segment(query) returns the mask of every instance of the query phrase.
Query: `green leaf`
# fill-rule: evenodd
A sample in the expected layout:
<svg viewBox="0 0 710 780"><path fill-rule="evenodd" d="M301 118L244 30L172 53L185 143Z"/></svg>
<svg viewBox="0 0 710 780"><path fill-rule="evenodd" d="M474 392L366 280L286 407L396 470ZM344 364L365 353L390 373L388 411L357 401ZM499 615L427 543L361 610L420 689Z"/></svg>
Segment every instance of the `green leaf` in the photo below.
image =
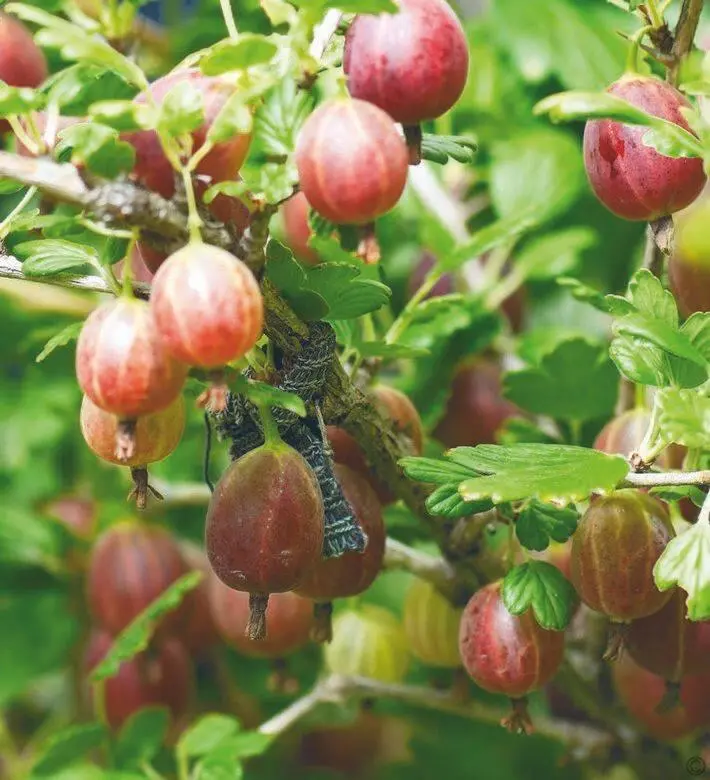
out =
<svg viewBox="0 0 710 780"><path fill-rule="evenodd" d="M229 753L241 759L262 755L273 742L273 736L256 731L243 731L228 739L217 748L219 752Z"/></svg>
<svg viewBox="0 0 710 780"><path fill-rule="evenodd" d="M159 751L165 739L168 730L170 717L168 710L162 707L149 707L140 710L132 715L124 724L117 739L113 754L116 766L122 769L140 768L145 762L149 762Z"/></svg>
<svg viewBox="0 0 710 780"><path fill-rule="evenodd" d="M32 771L33 776L40 777L50 777L65 767L77 761L89 752L103 744L107 737L107 729L102 723L91 723L90 724L74 725L60 731L51 736L34 765Z"/></svg>
<svg viewBox="0 0 710 780"><path fill-rule="evenodd" d="M690 361L701 367L706 366L707 362L704 357L686 336L660 320L632 314L622 318L615 323L614 329L617 334L630 336L647 341L667 352Z"/></svg>
<svg viewBox="0 0 710 780"><path fill-rule="evenodd" d="M307 91L298 89L293 79L288 78L283 80L267 94L265 101L258 111L255 121L255 134L264 152L270 156L287 157L293 152L298 133L312 109L313 99Z"/></svg>
<svg viewBox="0 0 710 780"><path fill-rule="evenodd" d="M448 459L439 459L416 457L406 457L399 460L399 464L408 478L419 482L444 486L453 482L458 483L477 473L475 470Z"/></svg>
<svg viewBox="0 0 710 780"><path fill-rule="evenodd" d="M705 521L700 521L670 541L654 568L654 580L659 590L664 591L677 586L685 590L688 595L687 604L687 616L690 620L699 621L710 619L710 525Z"/></svg>
<svg viewBox="0 0 710 780"><path fill-rule="evenodd" d="M556 122L606 118L629 124L648 127L653 129L644 135L644 141L668 156L703 157L703 148L701 142L688 131L674 123L649 114L620 98L605 92L598 93L586 92L564 92L545 98L535 108L535 114L549 114L551 120Z"/></svg>
<svg viewBox="0 0 710 780"><path fill-rule="evenodd" d="M531 608L538 624L548 630L563 631L569 623L576 600L574 587L554 565L543 561L529 561L510 570L503 580L501 591L502 600L510 613L514 615L521 615Z"/></svg>
<svg viewBox="0 0 710 780"><path fill-rule="evenodd" d="M460 447L450 451L447 456L456 463L482 475L462 482L458 489L465 501L473 501L490 497L496 504L530 498L556 502L583 500L593 492L610 492L621 483L628 473L628 465L623 457L609 455L585 448L568 445L542 444L518 444L503 447L498 445L479 445L475 447Z"/></svg>
<svg viewBox="0 0 710 780"><path fill-rule="evenodd" d="M228 738L234 736L241 728L238 720L232 716L215 713L210 713L202 716L189 727L181 736L178 742L177 751L190 758L200 757L209 754Z"/></svg>
<svg viewBox="0 0 710 780"><path fill-rule="evenodd" d="M136 90L116 73L103 67L84 62L75 64L56 72L49 77L43 86L43 90L47 93L49 103L55 103L61 110L62 114L73 116L86 116L97 102L120 101L127 101L135 95ZM105 124L114 125L110 120ZM145 104L142 109L150 109Z"/></svg>
<svg viewBox="0 0 710 780"><path fill-rule="evenodd" d="M114 676L118 673L121 664L146 649L159 619L165 614L179 607L187 593L195 588L204 577L201 571L192 571L177 580L154 601L117 636L112 647L104 658L93 670L90 676L92 682L97 683Z"/></svg>
<svg viewBox="0 0 710 780"><path fill-rule="evenodd" d="M241 762L236 758L232 752L224 748L220 748L207 756L196 765L195 774L196 780L242 780L244 774Z"/></svg>
<svg viewBox="0 0 710 780"><path fill-rule="evenodd" d="M490 509L494 506L490 501L485 499L481 501L469 502L463 500L458 491L458 482L451 482L440 485L426 498L426 508L430 515L437 517L457 518L470 516Z"/></svg>
<svg viewBox="0 0 710 780"><path fill-rule="evenodd" d="M89 117L94 121L122 132L138 130L152 127L155 123L153 109L148 105L130 100L102 100L94 103L89 107ZM160 109L165 109L163 104Z"/></svg>
<svg viewBox="0 0 710 780"><path fill-rule="evenodd" d="M147 87L146 78L139 66L121 54L104 39L96 35L89 35L85 29L50 14L34 6L13 2L5 6L8 12L41 27L34 39L42 47L57 48L65 60L87 62L113 71L127 81L142 89Z"/></svg>
<svg viewBox="0 0 710 780"><path fill-rule="evenodd" d="M214 76L227 72L244 69L269 62L278 53L278 46L271 40L265 36L248 33L243 33L235 40L225 40L213 45L204 58L200 62L200 68L205 75Z"/></svg>
<svg viewBox="0 0 710 780"><path fill-rule="evenodd" d="M363 358L380 358L386 361L419 357L427 354L428 350L399 343L395 344L388 344L383 341L364 341L353 340L351 344ZM336 323L345 322L342 320L336 321Z"/></svg>
<svg viewBox="0 0 710 780"><path fill-rule="evenodd" d="M592 344L582 338L572 338L557 345L552 352L544 356L539 366L534 366L507 373L504 378L504 394L520 407L537 414L548 415L556 419L581 421L611 416L617 399L616 371L608 356L606 347Z"/></svg>
<svg viewBox="0 0 710 780"><path fill-rule="evenodd" d="M649 492L655 496L667 502L688 499L697 507L702 507L706 494L705 492L695 485L686 485L682 486L663 486L651 488Z"/></svg>
<svg viewBox="0 0 710 780"><path fill-rule="evenodd" d="M465 165L473 163L478 146L474 140L457 136L443 136L427 134L422 134L421 153L422 159L441 164L447 163L450 158Z"/></svg>
<svg viewBox="0 0 710 780"><path fill-rule="evenodd" d="M68 148L72 148L72 162L84 164L97 175L111 179L122 173L132 170L135 163L135 150L132 145L120 139L118 131L113 128L95 122L75 124L61 131L60 142L57 146L57 154Z"/></svg>
<svg viewBox="0 0 710 780"><path fill-rule="evenodd" d="M576 529L579 515L574 506L560 507L538 501L534 499L527 503L518 515L515 526L516 534L522 545L530 550L543 551L548 547L551 541L562 543L568 540Z"/></svg>
<svg viewBox="0 0 710 780"><path fill-rule="evenodd" d="M23 87L21 88L10 86L0 79L0 117L4 117L27 114L34 110L42 108L45 102L44 96L40 93L32 89Z"/></svg>
<svg viewBox="0 0 710 780"><path fill-rule="evenodd" d="M418 349L431 350L436 343L470 326L484 305L481 300L473 296L466 296L456 294L426 299L418 304L409 325L400 337L400 341L407 346Z"/></svg>
<svg viewBox="0 0 710 780"><path fill-rule="evenodd" d="M98 257L95 249L87 245L79 244L61 239L43 239L32 241L24 242L15 246L14 250L18 257L23 259L23 272L29 276L49 276L68 272L85 271L94 265Z"/></svg>
<svg viewBox="0 0 710 780"><path fill-rule="evenodd" d="M690 448L710 449L710 398L692 390L673 388L664 388L657 393L656 400L659 410L659 425L665 440L678 443Z"/></svg>
<svg viewBox="0 0 710 780"><path fill-rule="evenodd" d="M353 265L339 264L324 264L311 268L304 268L294 259L290 251L274 240L267 245L267 275L298 314L306 320L327 319L352 319L376 310L388 302L391 293L387 286L374 280L360 278L360 269Z"/></svg>
<svg viewBox="0 0 710 780"><path fill-rule="evenodd" d="M534 238L517 252L514 261L516 271L526 279L541 280L551 279L557 280L560 275L574 271L579 263L581 254L597 243L598 237L594 231L586 227L573 227Z"/></svg>
<svg viewBox="0 0 710 780"><path fill-rule="evenodd" d="M169 90L161 103L158 117L157 126L159 132L173 137L194 132L204 124L204 106L202 94L192 81L181 81Z"/></svg>
<svg viewBox="0 0 710 780"><path fill-rule="evenodd" d="M539 222L543 222L565 211L578 197L586 187L586 182L579 143L566 133L550 129L532 132L528 130L493 146L490 174L490 189L492 202L500 217L510 217L533 210Z"/></svg>
<svg viewBox="0 0 710 780"><path fill-rule="evenodd" d="M232 139L236 135L251 133L253 123L253 111L245 101L246 95L236 91L225 103L210 127L207 136L207 140L215 144Z"/></svg>
<svg viewBox="0 0 710 780"><path fill-rule="evenodd" d="M589 304L599 311L610 314L622 315L635 312L635 307L624 298L619 296L604 295L597 290L585 284L574 278L566 277L562 277L556 280L558 285L568 290L576 300Z"/></svg>
<svg viewBox="0 0 710 780"><path fill-rule="evenodd" d="M83 326L83 322L72 323L64 328L47 341L40 353L36 357L35 362L39 363L46 359L51 353L59 347L64 346L77 339Z"/></svg>
<svg viewBox="0 0 710 780"><path fill-rule="evenodd" d="M440 261L442 271L456 270L467 261L497 247L511 242L534 227L538 221L535 215L528 210L502 218L478 231L471 240L456 248L450 255L443 257Z"/></svg>

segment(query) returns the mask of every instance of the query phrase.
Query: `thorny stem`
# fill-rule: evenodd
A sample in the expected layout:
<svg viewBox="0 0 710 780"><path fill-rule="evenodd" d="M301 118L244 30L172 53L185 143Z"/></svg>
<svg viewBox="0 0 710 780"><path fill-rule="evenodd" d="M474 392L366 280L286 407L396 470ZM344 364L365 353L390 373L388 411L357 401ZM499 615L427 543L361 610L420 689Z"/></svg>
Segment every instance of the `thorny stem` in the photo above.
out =
<svg viewBox="0 0 710 780"><path fill-rule="evenodd" d="M657 0L646 0L645 5L653 28L661 28L664 23L663 16L657 5Z"/></svg>

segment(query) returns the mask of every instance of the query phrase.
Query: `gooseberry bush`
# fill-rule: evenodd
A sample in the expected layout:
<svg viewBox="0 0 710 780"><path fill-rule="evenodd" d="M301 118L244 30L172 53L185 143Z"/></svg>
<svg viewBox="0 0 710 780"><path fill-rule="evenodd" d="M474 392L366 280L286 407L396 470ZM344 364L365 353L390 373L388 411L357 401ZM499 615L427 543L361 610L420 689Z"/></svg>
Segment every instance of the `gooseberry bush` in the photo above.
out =
<svg viewBox="0 0 710 780"><path fill-rule="evenodd" d="M444 767L451 778L670 778L702 775L710 762L710 216L710 58L702 0L501 0L455 6L441 0L201 0L196 9L166 4L158 18L138 0L43 0L5 3L0 11L0 285L3 331L0 418L0 779L431 778Z"/></svg>

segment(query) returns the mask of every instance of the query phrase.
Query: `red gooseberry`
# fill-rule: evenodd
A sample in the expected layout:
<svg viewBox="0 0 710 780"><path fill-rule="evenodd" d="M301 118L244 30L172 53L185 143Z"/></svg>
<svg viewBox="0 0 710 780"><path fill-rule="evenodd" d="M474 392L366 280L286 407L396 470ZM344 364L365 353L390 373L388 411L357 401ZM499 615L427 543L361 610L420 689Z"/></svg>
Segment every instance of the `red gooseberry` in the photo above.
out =
<svg viewBox="0 0 710 780"><path fill-rule="evenodd" d="M226 642L243 655L260 658L277 659L285 657L299 650L307 644L313 623L313 605L311 601L292 592L275 593L271 595L266 612L268 631L267 637L258 641L249 638L247 628L250 610L249 594L227 587L214 575L208 580L208 590L210 609L218 631Z"/></svg>
<svg viewBox="0 0 710 780"><path fill-rule="evenodd" d="M122 420L135 418L165 409L179 396L186 377L187 366L177 361L168 353L153 323L148 304L138 299L122 297L104 304L92 312L85 322L78 340L76 355L77 378L82 391L100 408L117 416Z"/></svg>
<svg viewBox="0 0 710 780"><path fill-rule="evenodd" d="M673 243L673 251L668 264L668 279L680 312L684 317L688 317L694 313L710 311L710 296L707 291L710 287L710 243L707 237L707 227L710 207L706 199L702 198L687 212L678 216Z"/></svg>
<svg viewBox="0 0 710 780"><path fill-rule="evenodd" d="M402 194L406 183L408 167L405 143L390 117L375 105L359 100L331 99L319 106L306 120L297 140L295 157L301 189L305 198L317 212L330 221L340 224L367 225L393 208Z"/></svg>
<svg viewBox="0 0 710 780"><path fill-rule="evenodd" d="M104 682L102 708L111 729L118 730L129 717L145 707L167 707L174 721L180 718L188 709L194 693L194 675L188 655L180 642L172 637L155 643L146 650L121 664L117 674ZM93 670L109 651L114 640L107 632L94 632L90 638L84 660L87 672Z"/></svg>
<svg viewBox="0 0 710 780"><path fill-rule="evenodd" d="M501 584L499 580L486 586L474 594L464 609L459 629L459 648L464 667L475 683L488 692L506 695L514 701L514 712L502 723L512 730L529 730L531 724L524 705L525 696L549 682L558 670L564 655L564 632L545 629L538 625L530 609L521 615L512 615L507 609L501 597Z"/></svg>
<svg viewBox="0 0 710 780"><path fill-rule="evenodd" d="M623 489L598 498L590 504L572 538L571 580L583 602L592 609L608 616L612 621L622 623L650 615L662 608L672 596L672 591L660 592L656 586L653 577L653 568L669 541L675 534L666 508L661 502L647 494L635 490Z"/></svg>
<svg viewBox="0 0 710 780"><path fill-rule="evenodd" d="M652 221L680 210L692 203L702 190L706 179L701 158L666 157L644 143L644 136L648 131L647 127L629 125L610 119L588 120L584 134L584 160L591 186L601 202L616 215L631 220ZM627 74L608 88L609 93L653 115L674 123L689 131L689 126L681 110L690 105L683 95L670 84L657 78Z"/></svg>
<svg viewBox="0 0 710 780"><path fill-rule="evenodd" d="M434 434L446 447L471 446L496 442L496 434L507 420L520 414L520 409L502 396L501 370L498 364L488 358L478 358L464 364L459 368L452 383L450 396L443 416L435 429Z"/></svg>
<svg viewBox="0 0 710 780"><path fill-rule="evenodd" d="M374 104L388 113L397 122L410 126L441 116L455 104L464 89L468 73L468 47L464 30L456 15L445 0L398 0L399 12L356 16L347 33L343 65L350 94L354 97Z"/></svg>
<svg viewBox="0 0 710 780"><path fill-rule="evenodd" d="M249 452L231 464L217 483L208 508L205 533L207 555L213 571L229 587L250 593L251 617L248 628L251 639L263 639L267 634L265 614L269 594L292 590L299 586L321 558L324 533L324 511L321 491L313 471L300 453L282 443L270 443Z"/></svg>
<svg viewBox="0 0 710 780"><path fill-rule="evenodd" d="M219 636L210 606L210 579L214 577L205 554L201 548L194 543L183 540L179 542L180 549L187 568L192 571L198 571L203 574L203 578L196 588L186 594L179 608L180 624L177 632L181 641L189 652L194 656L199 656L204 654L218 642Z"/></svg>
<svg viewBox="0 0 710 780"><path fill-rule="evenodd" d="M317 265L320 261L319 255L307 244L311 236L311 231L308 221L310 207L303 193L300 192L290 198L282 205L281 210L285 242L292 251L296 258L308 265Z"/></svg>
<svg viewBox="0 0 710 780"><path fill-rule="evenodd" d="M656 739L672 741L691 735L710 722L710 674L696 675L684 677L680 684L679 703L668 710L661 706L666 690L666 680L637 665L628 654L624 654L613 666L612 673L615 689L621 701L634 718L641 723L645 730Z"/></svg>
<svg viewBox="0 0 710 780"><path fill-rule="evenodd" d="M409 641L412 654L422 662L431 666L447 668L456 668L462 666L459 651L459 628L463 611L456 608L432 585L424 580L414 579L408 590L405 598L403 615L405 632Z"/></svg>
<svg viewBox="0 0 710 780"><path fill-rule="evenodd" d="M245 264L224 249L194 241L174 253L160 266L153 280L150 304L155 326L167 350L177 361L207 369L215 369L241 357L254 346L261 334L264 316L262 296L257 281Z"/></svg>
<svg viewBox="0 0 710 780"><path fill-rule="evenodd" d="M114 635L120 632L173 583L189 570L173 535L163 528L134 521L124 521L112 526L99 537L91 552L86 585L89 608L96 623ZM161 624L166 631L180 623L180 617L177 611L167 613Z"/></svg>
<svg viewBox="0 0 710 780"><path fill-rule="evenodd" d="M189 68L174 71L156 80L150 87L151 98L160 106L170 91L179 84L190 83L202 94L205 123L192 134L193 152L202 146L211 127L220 112L233 93L233 87L222 77L205 76L198 68ZM143 130L125 134L125 139L135 148L136 156L134 175L137 180L148 188L168 198L172 197L175 191L175 173L163 150L157 134L152 130ZM241 134L216 144L197 166L195 173L212 183L219 182L235 178L247 154L250 142L250 134ZM147 96L142 94L136 98L136 102L147 103Z"/></svg>

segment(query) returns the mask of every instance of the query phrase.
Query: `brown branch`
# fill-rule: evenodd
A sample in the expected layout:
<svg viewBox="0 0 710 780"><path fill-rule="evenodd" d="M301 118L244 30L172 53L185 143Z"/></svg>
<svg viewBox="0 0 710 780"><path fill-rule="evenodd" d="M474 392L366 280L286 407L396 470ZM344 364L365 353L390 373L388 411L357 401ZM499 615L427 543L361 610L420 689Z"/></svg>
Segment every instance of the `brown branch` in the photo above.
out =
<svg viewBox="0 0 710 780"><path fill-rule="evenodd" d="M675 59L675 63L672 69L672 77L674 81L683 58L691 51L704 5L704 0L683 0L678 22L674 34L674 42L672 52Z"/></svg>

